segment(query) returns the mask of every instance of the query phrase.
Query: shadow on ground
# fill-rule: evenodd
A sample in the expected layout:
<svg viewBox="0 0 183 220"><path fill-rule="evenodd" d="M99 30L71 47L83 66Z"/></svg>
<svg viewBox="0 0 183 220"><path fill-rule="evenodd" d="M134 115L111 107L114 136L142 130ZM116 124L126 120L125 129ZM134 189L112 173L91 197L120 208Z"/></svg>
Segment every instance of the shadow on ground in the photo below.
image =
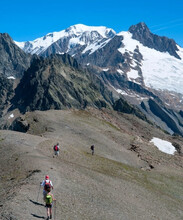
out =
<svg viewBox="0 0 183 220"><path fill-rule="evenodd" d="M41 203L39 203L30 199L29 200L29 201L36 205L42 206L45 207L45 205Z"/></svg>
<svg viewBox="0 0 183 220"><path fill-rule="evenodd" d="M32 216L36 218L42 219L46 219L45 218L44 216L39 216L35 214L33 214L31 213Z"/></svg>

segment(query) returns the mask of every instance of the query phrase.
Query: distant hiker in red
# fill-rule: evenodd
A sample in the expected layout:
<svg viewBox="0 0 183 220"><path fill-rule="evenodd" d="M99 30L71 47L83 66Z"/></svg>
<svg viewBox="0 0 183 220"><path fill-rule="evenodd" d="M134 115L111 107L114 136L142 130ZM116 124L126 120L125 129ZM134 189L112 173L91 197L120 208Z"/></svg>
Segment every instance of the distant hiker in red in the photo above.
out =
<svg viewBox="0 0 183 220"><path fill-rule="evenodd" d="M39 184L42 186L43 186L43 198L45 202L45 198L47 194L47 193L51 191L52 188L53 190L53 185L51 180L50 180L48 175L46 175L45 178L45 180L41 181L43 182Z"/></svg>
<svg viewBox="0 0 183 220"><path fill-rule="evenodd" d="M54 153L57 157L59 155L59 151L60 149L59 144L58 142L55 146L54 144L53 151L54 149Z"/></svg>
<svg viewBox="0 0 183 220"><path fill-rule="evenodd" d="M45 204L46 202L45 206L47 210L47 219L46 220L52 219L52 211L53 201L57 202L56 201L56 199L54 199L53 194L50 193L48 189L48 192L45 197Z"/></svg>

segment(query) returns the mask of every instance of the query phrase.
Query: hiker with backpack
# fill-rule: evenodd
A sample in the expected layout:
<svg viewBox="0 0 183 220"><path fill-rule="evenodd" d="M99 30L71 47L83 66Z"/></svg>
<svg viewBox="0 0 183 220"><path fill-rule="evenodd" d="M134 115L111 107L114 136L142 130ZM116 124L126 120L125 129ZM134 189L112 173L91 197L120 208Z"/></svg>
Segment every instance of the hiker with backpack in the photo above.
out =
<svg viewBox="0 0 183 220"><path fill-rule="evenodd" d="M43 199L45 202L45 198L47 194L47 193L51 191L52 188L53 190L53 185L51 180L50 180L48 175L45 176L45 180L43 180L40 184L42 187L43 185Z"/></svg>
<svg viewBox="0 0 183 220"><path fill-rule="evenodd" d="M53 151L54 149L54 153L57 157L59 155L59 151L60 149L59 144L58 142L55 146L54 144Z"/></svg>
<svg viewBox="0 0 183 220"><path fill-rule="evenodd" d="M52 211L53 201L57 202L56 201L56 200L53 195L50 191L52 190L50 189L49 188L48 192L45 197L45 205L47 212L47 220L52 219Z"/></svg>

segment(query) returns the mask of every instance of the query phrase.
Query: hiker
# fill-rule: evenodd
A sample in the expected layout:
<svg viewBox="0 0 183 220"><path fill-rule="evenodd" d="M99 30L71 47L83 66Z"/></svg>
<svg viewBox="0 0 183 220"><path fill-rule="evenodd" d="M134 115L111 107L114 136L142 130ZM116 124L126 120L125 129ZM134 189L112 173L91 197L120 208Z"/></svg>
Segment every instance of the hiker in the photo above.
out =
<svg viewBox="0 0 183 220"><path fill-rule="evenodd" d="M94 146L93 144L90 148L92 152L92 155L94 155Z"/></svg>
<svg viewBox="0 0 183 220"><path fill-rule="evenodd" d="M42 187L43 185L43 199L45 202L45 198L47 194L47 193L51 191L52 188L53 190L53 185L51 180L50 180L48 175L45 176L45 180L43 180L40 184Z"/></svg>
<svg viewBox="0 0 183 220"><path fill-rule="evenodd" d="M52 211L53 201L56 201L56 198L55 200L53 194L51 194L50 190L52 189L49 189L47 195L46 193L45 202L46 204L45 205L47 212L47 220L52 219Z"/></svg>
<svg viewBox="0 0 183 220"><path fill-rule="evenodd" d="M59 148L59 144L58 142L55 146L54 144L53 150L54 148L54 153L57 157L59 155L59 151L60 147Z"/></svg>

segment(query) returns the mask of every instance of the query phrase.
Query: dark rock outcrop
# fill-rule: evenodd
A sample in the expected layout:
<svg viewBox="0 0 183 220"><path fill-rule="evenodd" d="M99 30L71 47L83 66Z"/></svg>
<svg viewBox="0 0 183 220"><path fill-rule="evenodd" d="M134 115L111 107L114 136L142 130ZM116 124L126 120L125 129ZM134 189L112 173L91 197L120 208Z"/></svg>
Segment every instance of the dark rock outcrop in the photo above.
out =
<svg viewBox="0 0 183 220"><path fill-rule="evenodd" d="M181 110L180 109L179 113L183 119L183 111Z"/></svg>
<svg viewBox="0 0 183 220"><path fill-rule="evenodd" d="M11 130L22 132L26 133L28 130L30 125L29 124L24 118L20 117L19 117L15 119L10 127Z"/></svg>
<svg viewBox="0 0 183 220"><path fill-rule="evenodd" d="M149 101L149 105L152 112L168 125L168 127L172 129L173 132L177 134L181 134L181 132L180 132L178 127L174 119L173 117L172 119L171 112L164 108L163 108L154 101L155 100L150 99Z"/></svg>
<svg viewBox="0 0 183 220"><path fill-rule="evenodd" d="M183 126L182 119L181 115L177 112L171 109L167 109L163 104L164 103L159 103L156 101L152 99L150 99L146 102L147 101L142 101L141 106L144 111L144 112L149 120L153 121L160 127L168 132L172 134L177 134L183 136Z"/></svg>
<svg viewBox="0 0 183 220"><path fill-rule="evenodd" d="M3 111L8 105L8 104L14 93L13 88L13 81L11 79L7 79L4 75L0 74L0 117L2 116L3 112Z"/></svg>
<svg viewBox="0 0 183 220"><path fill-rule="evenodd" d="M171 55L179 59L181 59L180 58L176 51L178 51L178 49L176 45L176 42L172 39L170 39L166 37L161 37L150 32L149 28L147 26L144 22L141 22L136 25L132 25L129 29L129 32L132 33L132 37L137 40L145 46L152 48L161 52L167 52Z"/></svg>
<svg viewBox="0 0 183 220"><path fill-rule="evenodd" d="M113 101L112 95L97 76L85 70L78 64L76 60L69 55L65 54L66 55L56 55L46 59L42 58L38 58L33 61L31 66L25 73L18 86L15 91L15 95L12 101L13 105L11 109L14 108L18 108L22 112L37 110L59 109L72 108L85 108L88 106L93 106L99 108L106 107L110 107Z"/></svg>
<svg viewBox="0 0 183 220"><path fill-rule="evenodd" d="M31 59L31 55L27 54L16 45L8 34L4 33L5 34L0 34L0 73L4 75L5 76L13 76L16 78L21 78L23 74L23 73L30 65Z"/></svg>
<svg viewBox="0 0 183 220"><path fill-rule="evenodd" d="M84 54L78 54L74 57L79 60L80 63L85 64L89 63L96 66L103 67L110 67L108 66L115 67L120 65L118 64L123 64L125 60L125 58L127 58L124 54L124 57L118 50L122 45L123 47L122 39L123 41L123 36L115 36L104 46L93 53L90 53L90 51Z"/></svg>
<svg viewBox="0 0 183 220"><path fill-rule="evenodd" d="M141 119L147 121L147 119L145 115L145 114L142 113L137 107L130 104L125 100L121 98L115 102L113 106L114 110L124 113L130 114L134 114L135 115Z"/></svg>

